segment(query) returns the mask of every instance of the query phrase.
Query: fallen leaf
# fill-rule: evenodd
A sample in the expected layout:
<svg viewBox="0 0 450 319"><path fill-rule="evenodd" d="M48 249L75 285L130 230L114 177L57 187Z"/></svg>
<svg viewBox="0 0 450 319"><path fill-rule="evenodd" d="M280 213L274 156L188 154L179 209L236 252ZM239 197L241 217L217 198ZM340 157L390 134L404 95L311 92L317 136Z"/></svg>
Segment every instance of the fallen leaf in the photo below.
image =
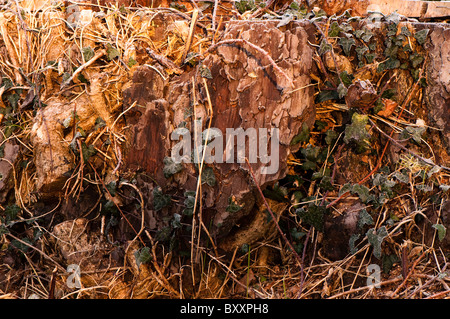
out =
<svg viewBox="0 0 450 319"><path fill-rule="evenodd" d="M329 51L325 53L324 58L324 62L326 66L330 71L335 72L336 70L336 64L339 73L346 71L348 75L353 73L353 68L352 64L348 58L342 55L335 54L333 59L333 54Z"/></svg>
<svg viewBox="0 0 450 319"><path fill-rule="evenodd" d="M369 80L361 81L363 80L355 80L352 85L349 86L347 94L345 98L347 106L351 108L360 108L364 109L368 108L373 107L373 103L377 97L377 93L372 84Z"/></svg>
<svg viewBox="0 0 450 319"><path fill-rule="evenodd" d="M380 116L387 117L391 116L395 109L398 105L398 103L392 100L383 98L382 101L382 102L384 106L383 110L377 113Z"/></svg>

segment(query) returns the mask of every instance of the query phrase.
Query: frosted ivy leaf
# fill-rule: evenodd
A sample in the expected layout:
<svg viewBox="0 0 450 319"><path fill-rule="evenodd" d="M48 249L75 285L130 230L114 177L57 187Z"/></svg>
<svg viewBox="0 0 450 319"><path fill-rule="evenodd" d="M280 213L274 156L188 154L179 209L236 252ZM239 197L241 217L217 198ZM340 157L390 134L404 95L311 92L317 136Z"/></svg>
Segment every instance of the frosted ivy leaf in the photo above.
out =
<svg viewBox="0 0 450 319"><path fill-rule="evenodd" d="M366 235L369 243L372 245L373 249L373 253L376 258L380 259L381 257L381 245L384 239L388 234L386 229L385 226L383 226L376 231L375 232L375 228L372 228L367 231Z"/></svg>

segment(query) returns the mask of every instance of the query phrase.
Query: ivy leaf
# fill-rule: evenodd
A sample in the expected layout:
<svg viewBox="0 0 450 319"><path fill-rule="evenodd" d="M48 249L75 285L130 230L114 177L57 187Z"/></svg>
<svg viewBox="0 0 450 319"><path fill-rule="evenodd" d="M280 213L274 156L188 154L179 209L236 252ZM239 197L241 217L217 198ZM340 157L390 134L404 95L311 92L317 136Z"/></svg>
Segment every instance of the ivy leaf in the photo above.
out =
<svg viewBox="0 0 450 319"><path fill-rule="evenodd" d="M368 51L369 51L368 47L364 46L359 46L358 48L357 46L355 50L358 56L358 59L361 60L364 54Z"/></svg>
<svg viewBox="0 0 450 319"><path fill-rule="evenodd" d="M212 76L211 70L207 67L203 65L202 64L199 68L199 70L201 77L209 79L210 79L214 78Z"/></svg>
<svg viewBox="0 0 450 319"><path fill-rule="evenodd" d="M417 31L414 35L414 37L420 45L423 45L425 43L427 36L429 32L429 29L423 29L419 31Z"/></svg>
<svg viewBox="0 0 450 319"><path fill-rule="evenodd" d="M353 32L353 28L349 23L343 22L342 22L340 26L344 32Z"/></svg>
<svg viewBox="0 0 450 319"><path fill-rule="evenodd" d="M438 237L441 242L445 237L446 233L446 227L440 224L435 224L431 226L436 229L438 233Z"/></svg>
<svg viewBox="0 0 450 319"><path fill-rule="evenodd" d="M394 69L399 68L401 63L400 62L398 59L390 57L385 63L384 61L385 69Z"/></svg>
<svg viewBox="0 0 450 319"><path fill-rule="evenodd" d="M195 192L191 191L188 191L184 194L186 198L184 202L184 203L186 207L183 211L183 214L187 216L192 216L193 214L194 209L195 205Z"/></svg>
<svg viewBox="0 0 450 319"><path fill-rule="evenodd" d="M172 227L175 229L180 228L181 226L181 215L176 213L173 216L173 218L171 222Z"/></svg>
<svg viewBox="0 0 450 319"><path fill-rule="evenodd" d="M96 153L96 151L94 145L91 145L87 146L83 141L82 146L82 154L84 162L87 162L91 156L95 155Z"/></svg>
<svg viewBox="0 0 450 319"><path fill-rule="evenodd" d="M294 1L290 4L289 8L296 11L300 10L300 8L299 4L295 1Z"/></svg>
<svg viewBox="0 0 450 319"><path fill-rule="evenodd" d="M340 99L346 96L348 92L348 90L346 86L342 83L341 82L337 88L337 91L339 95L339 99Z"/></svg>
<svg viewBox="0 0 450 319"><path fill-rule="evenodd" d="M4 211L6 224L13 221L17 218L18 214L21 210L21 209L18 205L14 204L7 206Z"/></svg>
<svg viewBox="0 0 450 319"><path fill-rule="evenodd" d="M305 210L303 207L296 210L296 214L306 223L316 228L319 232L323 232L324 221L324 217L326 212L326 207L324 206L319 206L312 204Z"/></svg>
<svg viewBox="0 0 450 319"><path fill-rule="evenodd" d="M310 135L310 131L305 122L302 126L302 129L300 133L293 138L290 144L291 145L295 145L301 142L305 142L309 141Z"/></svg>
<svg viewBox="0 0 450 319"><path fill-rule="evenodd" d="M340 189L338 195L341 196L346 193L352 191L352 184L348 183L344 184Z"/></svg>
<svg viewBox="0 0 450 319"><path fill-rule="evenodd" d="M399 33L405 36L407 36L407 37L412 35L408 28L406 26L402 26L401 29L401 33Z"/></svg>
<svg viewBox="0 0 450 319"><path fill-rule="evenodd" d="M70 127L74 119L74 115L72 111L69 116L70 117L65 118L62 123L63 127L67 129L68 128Z"/></svg>
<svg viewBox="0 0 450 319"><path fill-rule="evenodd" d="M317 146L315 147L310 144L307 147L302 149L301 152L304 157L308 160L315 162L316 162L320 152L320 147Z"/></svg>
<svg viewBox="0 0 450 319"><path fill-rule="evenodd" d="M359 143L367 143L370 136L366 128L368 121L368 115L364 115L356 113L354 113L352 117L352 123L346 126L345 130L344 141L347 144L353 140Z"/></svg>
<svg viewBox="0 0 450 319"><path fill-rule="evenodd" d="M324 90L320 92L319 93L316 98L316 103L319 103L324 102L330 100L338 100L339 98L339 93L335 90Z"/></svg>
<svg viewBox="0 0 450 319"><path fill-rule="evenodd" d="M350 51L352 46L354 46L356 42L355 41L354 39L345 37L340 37L338 43L341 45L345 55L348 56L350 55Z"/></svg>
<svg viewBox="0 0 450 319"><path fill-rule="evenodd" d="M127 64L130 68L138 63L137 62L133 57L132 57L130 57Z"/></svg>
<svg viewBox="0 0 450 319"><path fill-rule="evenodd" d="M367 53L369 54L365 54L365 57L367 61L367 63L371 64L374 60L376 56L376 54L372 53Z"/></svg>
<svg viewBox="0 0 450 319"><path fill-rule="evenodd" d="M175 163L171 157L165 157L163 161L164 165L163 172L165 177L168 178L173 175L181 171L183 167L181 164L182 163Z"/></svg>
<svg viewBox="0 0 450 319"><path fill-rule="evenodd" d="M233 213L237 212L241 210L243 206L240 206L235 199L233 195L232 197L229 197L228 201L229 203L227 207L226 206L226 211L232 213Z"/></svg>
<svg viewBox="0 0 450 319"><path fill-rule="evenodd" d="M334 21L330 26L328 33L328 36L331 37L337 37L342 30L342 29L336 21Z"/></svg>
<svg viewBox="0 0 450 319"><path fill-rule="evenodd" d="M326 132L325 141L327 144L328 145L332 145L337 138L338 136L337 132L336 132L333 130L329 130Z"/></svg>
<svg viewBox="0 0 450 319"><path fill-rule="evenodd" d="M11 80L11 79L4 77L2 78L0 78L0 87L4 87L4 91L5 91L9 89L14 86L14 84Z"/></svg>
<svg viewBox="0 0 450 319"><path fill-rule="evenodd" d="M154 188L153 193L153 204L155 211L158 211L167 206L171 204L171 196L169 195L164 194L161 189L161 187L157 186L159 187Z"/></svg>
<svg viewBox="0 0 450 319"><path fill-rule="evenodd" d="M355 254L357 251L356 244L355 246L356 241L360 238L360 234L352 234L350 237L349 242L349 246L350 252L351 254Z"/></svg>
<svg viewBox="0 0 450 319"><path fill-rule="evenodd" d="M9 232L8 228L4 225L0 225L0 236L2 236L4 234L10 233Z"/></svg>
<svg viewBox="0 0 450 319"><path fill-rule="evenodd" d="M281 21L278 23L277 28L287 25L293 20L294 20L294 15L290 14L285 14L281 17Z"/></svg>
<svg viewBox="0 0 450 319"><path fill-rule="evenodd" d="M115 48L110 44L109 43L106 45L107 49L107 58L109 62L115 58L120 56L120 54L119 50Z"/></svg>
<svg viewBox="0 0 450 319"><path fill-rule="evenodd" d="M152 258L152 256L150 252L150 248L148 247L144 247L134 252L135 261L139 270L140 265L143 264L148 263Z"/></svg>
<svg viewBox="0 0 450 319"><path fill-rule="evenodd" d="M15 239L10 242L10 246L11 245L19 250L23 253L25 254L30 248L29 246L21 242L29 243L28 244L32 245L32 244L31 240L27 237L25 237L21 239L21 241Z"/></svg>
<svg viewBox="0 0 450 319"><path fill-rule="evenodd" d="M340 77L344 85L348 86L351 85L354 78L355 77L351 74L348 74L347 71L344 71L340 73Z"/></svg>
<svg viewBox="0 0 450 319"><path fill-rule="evenodd" d="M376 258L380 259L381 257L381 245L384 239L388 234L386 229L385 226L383 226L376 231L375 232L375 228L372 228L367 231L366 235L369 243L372 245L373 249L373 253Z"/></svg>
<svg viewBox="0 0 450 319"><path fill-rule="evenodd" d="M254 1L245 0L242 0L234 2L234 4L238 10L241 14L247 11L252 10L256 8L256 5Z"/></svg>
<svg viewBox="0 0 450 319"><path fill-rule="evenodd" d="M373 33L369 30L365 29L365 31L364 33L361 37L362 40L366 43L368 43L373 36Z"/></svg>
<svg viewBox="0 0 450 319"><path fill-rule="evenodd" d="M111 181L111 182L106 185L105 184L106 188L110 194L110 195L114 197L116 194L117 189L117 185L116 181Z"/></svg>
<svg viewBox="0 0 450 319"><path fill-rule="evenodd" d="M422 135L426 130L426 128L421 126L415 127L409 126L405 129L403 130L401 136L405 138L411 137L417 144L420 144L421 143Z"/></svg>
<svg viewBox="0 0 450 319"><path fill-rule="evenodd" d="M384 255L382 259L382 262L383 272L387 274L391 269L394 264L400 261L400 260L397 255L393 254L389 255Z"/></svg>
<svg viewBox="0 0 450 319"><path fill-rule="evenodd" d="M357 227L360 229L362 229L364 225L372 225L374 222L372 216L368 213L366 209L362 209L359 214L359 218L357 223Z"/></svg>
<svg viewBox="0 0 450 319"><path fill-rule="evenodd" d="M97 130L106 126L106 122L100 117L97 117L95 121L95 125L93 129L94 131L98 131Z"/></svg>
<svg viewBox="0 0 450 319"><path fill-rule="evenodd" d="M84 59L85 62L87 62L94 57L95 53L93 49L89 46L87 47L82 48L82 52Z"/></svg>
<svg viewBox="0 0 450 319"><path fill-rule="evenodd" d="M358 195L360 199L363 203L367 203L371 197L370 198L369 188L365 187L367 186L356 184L354 184L352 188L352 193L354 193Z"/></svg>
<svg viewBox="0 0 450 319"><path fill-rule="evenodd" d="M364 34L364 30L363 29L359 29L355 31L354 34L356 38L360 39L363 34Z"/></svg>
<svg viewBox="0 0 450 319"><path fill-rule="evenodd" d="M167 242L170 238L171 232L171 228L170 226L166 226L161 229L157 231L156 236L156 241L165 242Z"/></svg>
<svg viewBox="0 0 450 319"><path fill-rule="evenodd" d="M320 184L319 182L319 186L322 190L326 191L330 191L334 190L334 188L331 182L331 177L329 176L325 176L323 177L322 178Z"/></svg>
<svg viewBox="0 0 450 319"><path fill-rule="evenodd" d="M286 200L288 194L288 190L286 187L280 186L278 182L276 182L273 186L272 188L267 188L263 190L263 194L268 198L281 202Z"/></svg>
<svg viewBox="0 0 450 319"><path fill-rule="evenodd" d="M7 100L12 108L15 110L17 108L18 102L20 98L19 94L15 93L11 93L7 95Z"/></svg>
<svg viewBox="0 0 450 319"><path fill-rule="evenodd" d="M306 171L309 170L315 170L316 168L316 163L312 161L308 160L306 160L303 164L302 162L301 168Z"/></svg>
<svg viewBox="0 0 450 319"><path fill-rule="evenodd" d="M301 239L305 234L306 236L306 233L300 231L296 228L295 227L291 229L290 233L293 239L297 241Z"/></svg>
<svg viewBox="0 0 450 319"><path fill-rule="evenodd" d="M409 178L408 174L401 173L400 171L395 171L392 176L394 177L400 182L404 184L408 184L409 182Z"/></svg>
<svg viewBox="0 0 450 319"><path fill-rule="evenodd" d="M324 39L323 39L320 44L318 52L320 56L327 52L332 50L332 46Z"/></svg>
<svg viewBox="0 0 450 319"><path fill-rule="evenodd" d="M417 68L424 60L423 56L417 53L412 53L409 58L411 62L413 68Z"/></svg>
<svg viewBox="0 0 450 319"><path fill-rule="evenodd" d="M202 184L206 183L208 185L212 187L216 184L216 180L213 168L209 167L205 167L207 168L203 169L201 177Z"/></svg>
<svg viewBox="0 0 450 319"><path fill-rule="evenodd" d="M118 213L117 207L116 206L113 201L108 200L102 207L101 212L104 215L113 215L117 213Z"/></svg>

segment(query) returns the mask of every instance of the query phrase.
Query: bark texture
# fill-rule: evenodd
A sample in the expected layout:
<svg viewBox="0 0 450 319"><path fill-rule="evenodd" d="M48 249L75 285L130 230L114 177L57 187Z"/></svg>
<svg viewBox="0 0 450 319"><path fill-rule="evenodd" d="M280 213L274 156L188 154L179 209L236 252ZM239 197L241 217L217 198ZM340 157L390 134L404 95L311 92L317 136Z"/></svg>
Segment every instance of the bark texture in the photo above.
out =
<svg viewBox="0 0 450 319"><path fill-rule="evenodd" d="M447 149L450 145L450 74L448 70L450 69L450 28L443 25L434 25L430 30L428 45L429 45L428 56L427 71L426 75L428 85L426 89L426 98L428 106L430 119L443 131L443 135L447 144Z"/></svg>
<svg viewBox="0 0 450 319"><path fill-rule="evenodd" d="M294 87L289 87L286 78L274 69L268 57L247 43L226 41L205 58L202 64L167 83L157 71L144 66L139 68L133 77L133 83L124 92L124 109L136 102L139 107L134 108L127 118L131 126L128 150L125 157L125 169L133 171L140 167L160 185L172 185L183 190L195 190L198 173L193 164L183 164L185 169L166 180L164 174L164 158L170 155L171 148L178 142L169 140L173 129L182 126L188 128L194 137L194 119L202 119L202 131L209 126L219 129L225 136L227 128L236 129L241 128L245 131L250 128L279 129L279 169L273 174L261 174L260 169L266 165L258 161L252 165L256 178L256 183L263 188L268 184L285 177L287 169L287 156L297 148L290 145L292 138L298 134L304 123L311 126L315 115L313 98L309 75L313 68L313 49L307 42L313 42L314 29L309 23L294 23L282 30L267 22L243 23L236 22L230 24L222 40L242 38L266 51L285 74L293 80ZM226 235L245 218L246 224L252 220L252 209L258 198L253 190L254 186L246 163L238 163L235 156L234 163L221 163L209 165L213 170L217 182L212 186L206 184L202 185L206 224L212 226L211 232L214 236L221 237ZM200 74L205 68L211 71L211 77L205 86ZM229 206L232 201L242 207L238 211L230 212ZM208 93L210 97L213 114L209 116ZM246 146L246 157L250 155ZM273 139L269 136L269 146Z"/></svg>

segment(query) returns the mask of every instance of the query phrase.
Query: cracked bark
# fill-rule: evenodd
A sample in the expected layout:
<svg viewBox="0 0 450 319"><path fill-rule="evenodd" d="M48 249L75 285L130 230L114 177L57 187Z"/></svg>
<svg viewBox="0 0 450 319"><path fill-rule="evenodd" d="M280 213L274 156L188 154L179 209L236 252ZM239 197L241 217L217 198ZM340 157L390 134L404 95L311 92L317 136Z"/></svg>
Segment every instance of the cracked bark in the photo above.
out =
<svg viewBox="0 0 450 319"><path fill-rule="evenodd" d="M225 136L227 128L234 129L241 128L245 131L250 128L279 129L279 170L273 174L261 174L260 170L265 164L258 161L252 165L258 185L264 187L284 177L287 171L287 156L298 149L290 145L292 138L298 134L303 124L313 125L315 114L312 87L293 91L287 85L285 79L275 72L266 58L246 44L227 44L219 47L204 59L203 66L211 71L212 79L207 81L213 112L211 127L219 129ZM195 190L198 175L193 164L183 164L184 169L167 180L162 173L164 156L170 156L171 149L178 141L170 141L170 135L174 128L185 126L194 134L194 118L202 118L203 131L208 125L206 92L198 67L181 75L166 84L154 70L142 67L137 71L129 88L124 91L124 110L136 101L138 105L145 106L129 114L128 120L132 127L124 169L132 171L140 167L160 185L165 185L165 189ZM239 230L237 226L250 225L256 215L258 200L246 163L237 163L232 163L218 163L207 165L213 168L216 180L215 187L202 184L203 216L206 225L211 225L210 234L219 239ZM229 24L223 39L236 39L240 37L266 50L277 64L294 82L295 88L307 86L310 82L309 75L314 67L312 61L313 48L307 42L313 43L314 27L308 23L295 23L281 29L276 28L276 23L259 22L247 23L234 22ZM226 209L232 197L243 208L233 214ZM197 106L193 109L192 78L195 82ZM250 156L246 145L246 157ZM269 136L269 147L273 138Z"/></svg>

